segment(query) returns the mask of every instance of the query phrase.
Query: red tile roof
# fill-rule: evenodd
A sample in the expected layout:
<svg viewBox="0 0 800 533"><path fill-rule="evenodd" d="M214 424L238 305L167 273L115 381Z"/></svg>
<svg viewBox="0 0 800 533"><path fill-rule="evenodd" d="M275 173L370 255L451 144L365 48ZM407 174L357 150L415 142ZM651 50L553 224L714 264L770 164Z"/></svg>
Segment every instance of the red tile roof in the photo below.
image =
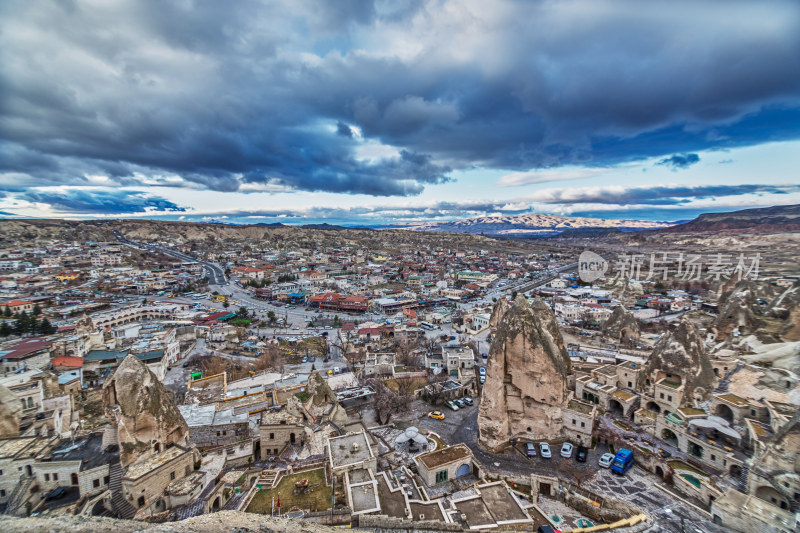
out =
<svg viewBox="0 0 800 533"><path fill-rule="evenodd" d="M62 367L63 368L79 368L83 366L84 358L80 357L75 357L60 356L50 360L54 368Z"/></svg>

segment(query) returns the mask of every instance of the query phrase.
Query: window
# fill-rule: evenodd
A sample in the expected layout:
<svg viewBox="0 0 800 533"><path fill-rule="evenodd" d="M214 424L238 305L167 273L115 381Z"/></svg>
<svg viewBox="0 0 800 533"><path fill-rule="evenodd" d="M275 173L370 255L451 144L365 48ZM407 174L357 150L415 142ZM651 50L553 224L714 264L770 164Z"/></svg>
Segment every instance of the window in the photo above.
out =
<svg viewBox="0 0 800 533"><path fill-rule="evenodd" d="M0 497L5 497L6 495L6 491L4 489L0 489Z"/></svg>
<svg viewBox="0 0 800 533"><path fill-rule="evenodd" d="M174 471L170 473L170 480L174 480L175 478L175 473Z"/></svg>
<svg viewBox="0 0 800 533"><path fill-rule="evenodd" d="M663 399L664 399L664 393L660 393L660 398Z"/></svg>
<svg viewBox="0 0 800 533"><path fill-rule="evenodd" d="M110 481L110 476L105 476L103 479L103 481L104 485L108 485Z"/></svg>
<svg viewBox="0 0 800 533"><path fill-rule="evenodd" d="M50 477L49 473L45 473L44 476L45 481L49 481L50 479Z"/></svg>
<svg viewBox="0 0 800 533"><path fill-rule="evenodd" d="M755 416L756 415L756 411L755 409L751 409L751 416Z"/></svg>
<svg viewBox="0 0 800 533"><path fill-rule="evenodd" d="M53 480L56 481L58 480L58 475L57 473L53 473L52 476L53 476Z"/></svg>
<svg viewBox="0 0 800 533"><path fill-rule="evenodd" d="M632 388L632 382L630 381L628 381L628 387L631 388Z"/></svg>
<svg viewBox="0 0 800 533"><path fill-rule="evenodd" d="M448 480L448 472L447 470L443 470L436 473L436 483L439 483L444 482Z"/></svg>
<svg viewBox="0 0 800 533"><path fill-rule="evenodd" d="M712 462L716 460L716 458L715 454L711 454L710 458Z"/></svg>
<svg viewBox="0 0 800 533"><path fill-rule="evenodd" d="M572 425L576 425L576 419L572 419Z"/></svg>
<svg viewBox="0 0 800 533"><path fill-rule="evenodd" d="M581 427L584 428L585 428L585 422L581 422Z"/></svg>
<svg viewBox="0 0 800 533"><path fill-rule="evenodd" d="M272 440L275 438L274 435L274 433L270 433L269 435L269 439Z"/></svg>
<svg viewBox="0 0 800 533"><path fill-rule="evenodd" d="M672 397L670 394L667 398L667 399L670 403L672 401Z"/></svg>
<svg viewBox="0 0 800 533"><path fill-rule="evenodd" d="M92 483L93 484L93 488L98 488L100 485L100 479L98 478L96 479L94 479Z"/></svg>
<svg viewBox="0 0 800 533"><path fill-rule="evenodd" d="M3 470L0 470L0 476L4 475L3 474Z"/></svg>

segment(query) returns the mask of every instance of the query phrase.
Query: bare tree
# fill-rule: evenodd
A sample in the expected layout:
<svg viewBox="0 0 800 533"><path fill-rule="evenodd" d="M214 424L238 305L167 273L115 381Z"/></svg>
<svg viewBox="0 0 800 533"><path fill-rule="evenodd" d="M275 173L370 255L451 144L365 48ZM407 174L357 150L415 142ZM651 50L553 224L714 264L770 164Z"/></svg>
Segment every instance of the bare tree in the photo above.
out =
<svg viewBox="0 0 800 533"><path fill-rule="evenodd" d="M393 391L389 388L379 379L372 379L368 381L376 392L374 398L374 406L377 420L380 425L388 424L392 416L405 411L412 400L411 395Z"/></svg>
<svg viewBox="0 0 800 533"><path fill-rule="evenodd" d="M444 390L441 385L448 377L446 372L443 370L437 374L431 371L428 375L428 379L427 398L430 403L437 404L442 397Z"/></svg>
<svg viewBox="0 0 800 533"><path fill-rule="evenodd" d="M412 368L416 368L420 366L420 356L419 356L417 343L411 340L405 338L398 341L395 347L395 362L397 364Z"/></svg>

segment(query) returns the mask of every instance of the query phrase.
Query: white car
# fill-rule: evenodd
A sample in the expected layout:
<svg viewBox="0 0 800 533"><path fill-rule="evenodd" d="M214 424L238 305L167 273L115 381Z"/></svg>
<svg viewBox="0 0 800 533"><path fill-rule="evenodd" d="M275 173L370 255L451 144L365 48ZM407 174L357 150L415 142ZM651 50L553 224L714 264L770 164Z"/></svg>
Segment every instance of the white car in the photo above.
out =
<svg viewBox="0 0 800 533"><path fill-rule="evenodd" d="M609 453L604 453L599 460L599 466L603 468L610 468L611 465L615 457L613 454Z"/></svg>
<svg viewBox="0 0 800 533"><path fill-rule="evenodd" d="M561 456L565 458L569 458L572 456L573 450L573 446L570 442L565 442L562 446L560 453Z"/></svg>
<svg viewBox="0 0 800 533"><path fill-rule="evenodd" d="M540 454L542 458L551 458L551 450L548 443L544 442L539 443L540 450Z"/></svg>

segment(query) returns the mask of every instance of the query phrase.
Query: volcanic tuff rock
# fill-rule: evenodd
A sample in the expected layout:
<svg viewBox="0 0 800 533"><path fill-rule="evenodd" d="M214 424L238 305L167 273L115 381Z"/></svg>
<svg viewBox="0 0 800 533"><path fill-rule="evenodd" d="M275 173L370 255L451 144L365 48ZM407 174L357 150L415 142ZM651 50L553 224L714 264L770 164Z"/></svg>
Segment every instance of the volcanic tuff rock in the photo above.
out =
<svg viewBox="0 0 800 533"><path fill-rule="evenodd" d="M690 404L695 398L707 398L713 391L716 380L711 363L705 351L703 340L694 325L686 319L682 319L679 324L674 330L660 338L654 347L652 354L645 363L644 370L640 375L640 387L644 386L644 381L648 378L652 384L663 378L668 374L679 375L684 386L683 403Z"/></svg>
<svg viewBox="0 0 800 533"><path fill-rule="evenodd" d="M489 327L492 334L496 332L501 320L510 307L510 305L506 297L503 296L499 299L494 308L491 315L489 322Z"/></svg>
<svg viewBox="0 0 800 533"><path fill-rule="evenodd" d="M717 338L722 340L730 338L735 330L742 335L754 334L763 342L769 343L800 340L800 284L796 283L789 287L782 289L765 280L741 280L731 288L729 284L720 288L721 295L718 301L719 313L713 326Z"/></svg>
<svg viewBox="0 0 800 533"><path fill-rule="evenodd" d="M556 318L549 306L537 298L531 306L523 296L519 295L501 319L492 346L478 417L481 444L491 450L499 450L513 437L524 437L530 439L557 439L562 433L563 409L568 402L567 380L571 370L569 358L557 326Z"/></svg>
<svg viewBox="0 0 800 533"><path fill-rule="evenodd" d="M13 392L3 385L0 385L0 438L19 437L20 433L20 422L22 409L19 400Z"/></svg>
<svg viewBox="0 0 800 533"><path fill-rule="evenodd" d="M603 325L603 335L619 342L634 341L638 341L640 334L640 328L638 322L631 312L627 311L624 306L620 305L615 308L612 313Z"/></svg>
<svg viewBox="0 0 800 533"><path fill-rule="evenodd" d="M121 463L126 466L152 449L156 443L162 448L171 444L188 445L189 434L187 425L175 404L171 394L143 362L133 355L128 355L103 387L103 400L106 416L116 427L121 449Z"/></svg>

